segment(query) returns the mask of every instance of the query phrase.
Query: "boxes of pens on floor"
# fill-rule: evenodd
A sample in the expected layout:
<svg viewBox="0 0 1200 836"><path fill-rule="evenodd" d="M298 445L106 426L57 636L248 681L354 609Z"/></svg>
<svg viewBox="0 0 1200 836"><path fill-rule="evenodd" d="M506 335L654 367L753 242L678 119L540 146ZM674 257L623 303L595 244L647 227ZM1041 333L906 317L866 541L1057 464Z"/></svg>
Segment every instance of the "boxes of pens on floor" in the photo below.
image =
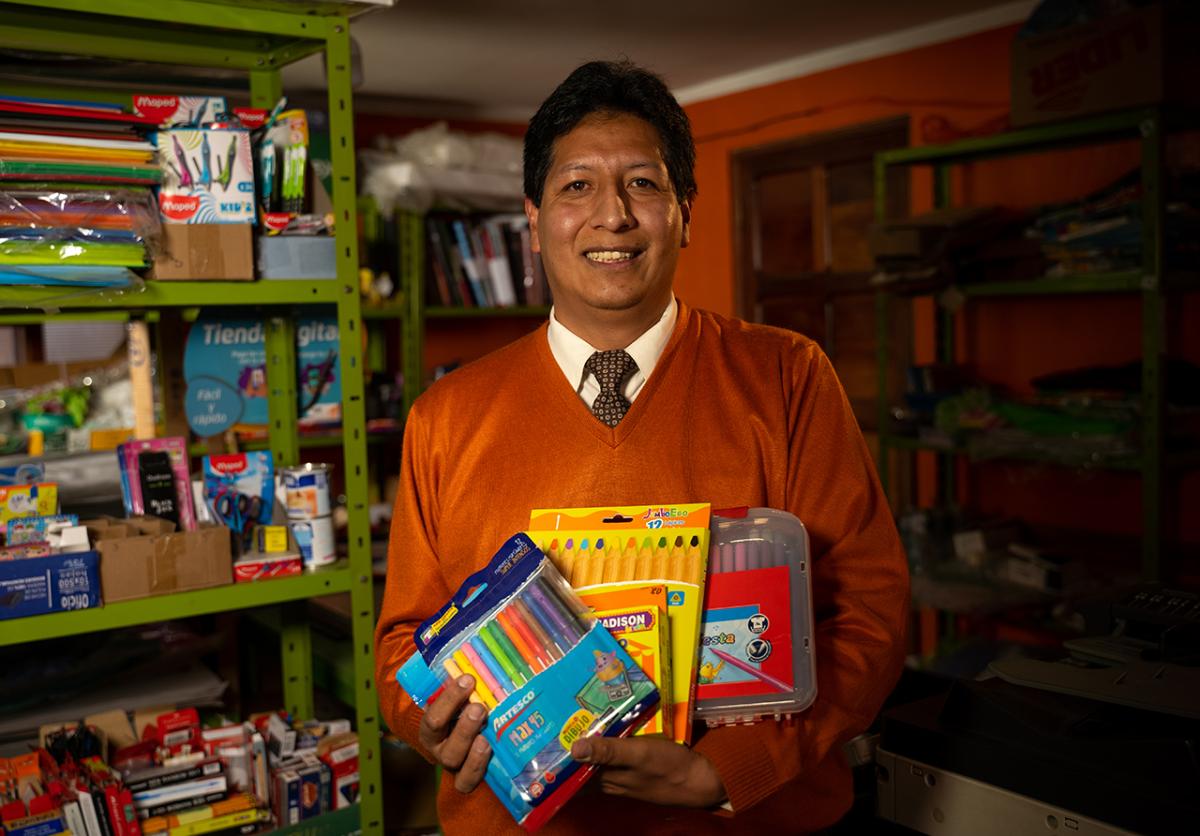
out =
<svg viewBox="0 0 1200 836"><path fill-rule="evenodd" d="M203 522L191 531L178 531L172 522L152 516L120 519L105 517L85 521L100 560L100 581L105 601L109 603L222 585L232 583L232 556L229 533L223 526Z"/></svg>
<svg viewBox="0 0 1200 836"><path fill-rule="evenodd" d="M671 645L671 687L667 698L672 716L668 721L673 739L684 744L690 741L697 671L700 624L709 540L710 506L706 504L665 504L600 508L539 509L532 511L529 535L546 550L550 558L587 603L592 593L666 585L668 627Z"/></svg>
<svg viewBox="0 0 1200 836"><path fill-rule="evenodd" d="M468 673L476 684L470 701L483 705L489 714L482 732L494 752L485 780L518 823L531 832L546 822L584 783L595 768L571 759L571 745L587 736L621 737L633 733L659 702L658 690L609 632L596 622L556 569L526 534L516 534L503 544L485 568L466 579L449 602L419 627L414 638L418 651L396 672L398 681L421 708L431 703L449 681Z"/></svg>
<svg viewBox="0 0 1200 836"><path fill-rule="evenodd" d="M710 726L786 717L804 710L814 702L817 690L807 530L794 515L766 508L716 510L713 515L713 533L709 556L710 569L703 618L695 717Z"/></svg>

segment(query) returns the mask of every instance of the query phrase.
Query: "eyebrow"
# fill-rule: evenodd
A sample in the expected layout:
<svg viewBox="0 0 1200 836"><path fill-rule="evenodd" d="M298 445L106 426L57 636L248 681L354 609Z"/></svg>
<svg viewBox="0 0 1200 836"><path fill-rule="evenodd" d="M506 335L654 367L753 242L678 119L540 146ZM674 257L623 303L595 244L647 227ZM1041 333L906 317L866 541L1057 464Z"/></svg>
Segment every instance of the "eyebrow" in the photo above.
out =
<svg viewBox="0 0 1200 836"><path fill-rule="evenodd" d="M582 162L565 164L556 169L556 173L563 173L579 171L591 171L595 169L595 166ZM640 161L625 167L625 171L647 168L658 170L666 170L666 163L658 163L647 161Z"/></svg>

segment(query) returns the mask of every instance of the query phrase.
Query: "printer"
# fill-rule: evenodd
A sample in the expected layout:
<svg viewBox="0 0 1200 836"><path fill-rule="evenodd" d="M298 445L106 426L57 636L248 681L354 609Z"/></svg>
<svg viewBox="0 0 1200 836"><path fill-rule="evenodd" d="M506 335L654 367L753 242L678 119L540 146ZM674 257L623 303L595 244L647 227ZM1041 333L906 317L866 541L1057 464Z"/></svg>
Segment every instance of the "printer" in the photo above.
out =
<svg viewBox="0 0 1200 836"><path fill-rule="evenodd" d="M878 816L926 834L1167 834L1200 833L1200 594L1144 585L1084 612L1092 636L1063 643L1068 656L1056 662L1022 658L991 662L985 680L955 680L948 691L884 711L875 755Z"/></svg>

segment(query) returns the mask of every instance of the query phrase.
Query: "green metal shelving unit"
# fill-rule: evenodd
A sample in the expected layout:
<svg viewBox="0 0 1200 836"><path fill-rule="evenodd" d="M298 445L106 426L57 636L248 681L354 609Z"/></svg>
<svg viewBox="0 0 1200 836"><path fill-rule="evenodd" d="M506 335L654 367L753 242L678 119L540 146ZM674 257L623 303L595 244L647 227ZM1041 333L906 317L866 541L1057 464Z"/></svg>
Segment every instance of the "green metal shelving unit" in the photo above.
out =
<svg viewBox="0 0 1200 836"><path fill-rule="evenodd" d="M1196 287L1196 277L1164 275L1164 243L1163 145L1165 132L1181 120L1180 115L1157 109L1139 109L934 146L910 147L875 155L876 221L886 221L888 169L895 166L932 165L935 207L950 205L951 166L1006 156L1120 140L1139 140L1142 182L1143 260L1140 270L1048 278L1015 279L1005 282L960 285L955 288L966 300L999 297L1110 293L1140 295L1142 318L1141 454L1136 460L1114 463L1110 469L1138 471L1142 480L1142 533L1141 568L1145 580L1161 580L1163 535L1162 504L1165 474L1163 445L1164 383L1162 378L1166 342L1165 297L1167 289ZM888 485L889 449L931 449L889 433L887 326L890 301L901 292L884 288L876 295L880 420L880 479ZM939 319L938 360L952 364L955 358L953 312L942 309ZM940 487L942 502L955 504L954 458L962 452L937 450L942 459Z"/></svg>
<svg viewBox="0 0 1200 836"><path fill-rule="evenodd" d="M425 258L424 217L420 213L397 210L394 218L397 234L399 280L396 295L385 304L364 307L364 317L370 320L396 319L400 321L401 367L403 378L403 409L404 415L422 391L425 376L424 359L425 324L427 320L455 320L484 321L518 318L543 318L549 315L550 306L519 306L476 308L426 306L424 295Z"/></svg>
<svg viewBox="0 0 1200 836"><path fill-rule="evenodd" d="M300 0L120 0L12 0L0 3L0 48L242 71L246 74L252 105L270 108L282 93L281 67L321 51L325 54L336 226L337 278L331 281L152 282L138 288L83 293L77 288L4 288L0 308L9 323L53 319L155 319L160 308L242 307L259 310L267 323L269 446L279 464L297 463L301 446L296 423L294 326L291 314L302 305L337 306L344 429L341 438L349 524L349 557L333 567L294 578L190 592L5 622L0 644L12 644L174 618L268 606L280 608L285 707L298 716L313 716L312 640L305 614L305 599L337 592L350 595L354 711L360 739L360 804L279 832L311 835L383 834L379 715L374 685L373 642L374 612L367 504L367 466L358 270L349 16L368 7L347 3Z"/></svg>

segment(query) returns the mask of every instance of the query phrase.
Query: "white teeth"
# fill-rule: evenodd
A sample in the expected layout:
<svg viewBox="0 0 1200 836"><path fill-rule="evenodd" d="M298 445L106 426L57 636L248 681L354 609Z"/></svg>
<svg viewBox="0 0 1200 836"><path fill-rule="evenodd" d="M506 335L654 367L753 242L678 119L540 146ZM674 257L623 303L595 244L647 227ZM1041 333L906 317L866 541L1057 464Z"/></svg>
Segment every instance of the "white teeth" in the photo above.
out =
<svg viewBox="0 0 1200 836"><path fill-rule="evenodd" d="M586 252L586 257L590 260L600 262L611 263L630 260L635 257L635 253L615 251Z"/></svg>

